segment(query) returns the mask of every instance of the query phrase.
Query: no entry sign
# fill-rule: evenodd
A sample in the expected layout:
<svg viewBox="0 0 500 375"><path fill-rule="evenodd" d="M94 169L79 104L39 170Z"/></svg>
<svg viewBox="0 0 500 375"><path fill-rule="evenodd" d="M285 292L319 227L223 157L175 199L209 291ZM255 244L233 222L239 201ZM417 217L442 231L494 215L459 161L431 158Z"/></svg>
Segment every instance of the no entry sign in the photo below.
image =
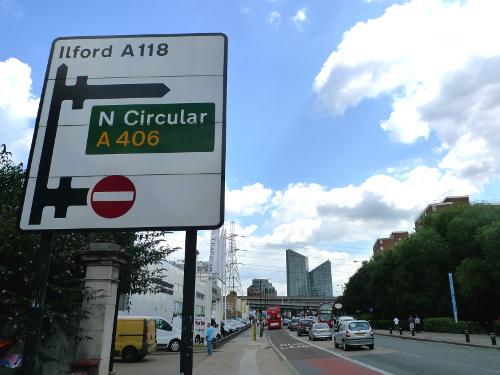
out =
<svg viewBox="0 0 500 375"><path fill-rule="evenodd" d="M93 189L91 195L91 204L92 208L99 216L110 219L117 218L127 213L133 206L135 199L136 192L135 187L128 177L120 176L109 176L98 182Z"/></svg>
<svg viewBox="0 0 500 375"><path fill-rule="evenodd" d="M227 37L222 34L190 34L186 35L155 35L61 38L55 40L52 46L29 162L22 213L20 217L20 228L29 231L123 229L169 229L173 230L196 229L215 229L223 224L227 47Z"/></svg>

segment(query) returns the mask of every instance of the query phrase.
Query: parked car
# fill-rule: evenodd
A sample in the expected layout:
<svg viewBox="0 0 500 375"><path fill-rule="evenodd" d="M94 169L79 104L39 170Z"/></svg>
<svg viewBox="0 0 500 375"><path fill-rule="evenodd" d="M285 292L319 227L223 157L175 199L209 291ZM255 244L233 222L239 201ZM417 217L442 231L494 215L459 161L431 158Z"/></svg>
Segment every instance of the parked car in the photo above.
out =
<svg viewBox="0 0 500 375"><path fill-rule="evenodd" d="M239 330L239 327L237 323L231 319L228 319L224 321L224 326L226 331L230 334L231 334Z"/></svg>
<svg viewBox="0 0 500 375"><path fill-rule="evenodd" d="M283 321L283 326L288 326L288 325L290 321L290 319L288 318L284 318Z"/></svg>
<svg viewBox="0 0 500 375"><path fill-rule="evenodd" d="M309 331L309 340L315 340L321 338L332 340L332 333L330 328L328 324L326 323L314 323Z"/></svg>
<svg viewBox="0 0 500 375"><path fill-rule="evenodd" d="M132 362L137 361L143 358L149 353L156 349L156 323L155 318L143 316L128 316L126 317L118 317L114 349L114 355L117 355L121 356L124 362Z"/></svg>
<svg viewBox="0 0 500 375"><path fill-rule="evenodd" d="M289 330L292 331L296 330L300 322L300 318L292 318L288 325Z"/></svg>
<svg viewBox="0 0 500 375"><path fill-rule="evenodd" d="M369 350L374 350L374 334L373 330L368 322L364 320L348 320L340 323L334 332L334 344L335 348L342 346L343 350L346 351L355 346L368 346Z"/></svg>
<svg viewBox="0 0 500 375"><path fill-rule="evenodd" d="M168 323L163 317L152 317L155 319L156 327L156 335L157 347L158 349L165 348L171 351L176 352L180 351L181 335L181 331L177 328Z"/></svg>
<svg viewBox="0 0 500 375"><path fill-rule="evenodd" d="M301 319L297 327L297 335L300 336L303 334L308 334L310 329L311 329L314 322L312 319Z"/></svg>

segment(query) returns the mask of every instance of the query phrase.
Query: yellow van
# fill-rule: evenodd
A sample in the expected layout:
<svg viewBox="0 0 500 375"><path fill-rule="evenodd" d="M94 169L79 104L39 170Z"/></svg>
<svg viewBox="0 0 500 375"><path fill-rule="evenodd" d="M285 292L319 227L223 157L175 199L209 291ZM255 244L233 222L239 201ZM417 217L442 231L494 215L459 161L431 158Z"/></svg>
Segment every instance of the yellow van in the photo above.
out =
<svg viewBox="0 0 500 375"><path fill-rule="evenodd" d="M149 353L156 349L156 330L155 319L150 317L132 316L118 316L114 350L114 356L121 356L125 362L131 362L139 360L143 358Z"/></svg>

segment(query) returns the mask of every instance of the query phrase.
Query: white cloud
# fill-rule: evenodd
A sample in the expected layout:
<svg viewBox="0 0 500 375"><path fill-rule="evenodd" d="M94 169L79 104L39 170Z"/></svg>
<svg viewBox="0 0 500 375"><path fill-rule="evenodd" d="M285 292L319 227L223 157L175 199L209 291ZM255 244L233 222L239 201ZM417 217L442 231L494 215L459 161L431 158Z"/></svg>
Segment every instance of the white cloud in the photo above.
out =
<svg viewBox="0 0 500 375"><path fill-rule="evenodd" d="M28 65L14 58L10 58L4 61L0 61L0 143L5 143L16 161L26 161L31 143L32 133L33 133L32 124L33 120L36 116L39 99L33 95L31 86L32 82L30 75L32 70Z"/></svg>
<svg viewBox="0 0 500 375"><path fill-rule="evenodd" d="M500 172L500 134L497 130L500 126L500 46L496 39L500 32L500 25L496 15L500 14L500 2L492 0L414 0L403 4L390 6L381 17L358 23L345 33L341 42L326 61L313 82L319 108L335 115L342 115L348 107L354 107L363 100L389 96L392 100L392 111L388 118L382 120L380 125L394 140L404 143L412 143L419 139L426 139L434 132L442 145L436 150L444 154L439 167L458 177L465 178L476 187L481 187Z"/></svg>
<svg viewBox="0 0 500 375"><path fill-rule="evenodd" d="M351 185L328 190L324 187L316 184L292 184L283 192L274 192L272 212L273 239L307 242L327 241L331 243L342 241L371 241L381 235L386 235L394 230L412 230L413 221L420 209L430 202L441 200L446 196L477 193L478 188L464 179L438 169L421 165L397 176L381 174L372 176L358 186Z"/></svg>
<svg viewBox="0 0 500 375"><path fill-rule="evenodd" d="M291 17L291 19L300 31L302 28L302 24L306 22L308 19L306 12L306 8L302 8L298 10L295 15Z"/></svg>
<svg viewBox="0 0 500 375"><path fill-rule="evenodd" d="M234 214L242 216L246 216L264 212L269 204L272 194L272 190L263 186L261 183L254 183L256 184L244 186L241 190L226 190L226 199L225 197L226 211L230 214Z"/></svg>
<svg viewBox="0 0 500 375"><path fill-rule="evenodd" d="M269 25L279 26L281 22L282 18L281 14L279 12L275 11L274 11L270 13L267 18L266 21Z"/></svg>

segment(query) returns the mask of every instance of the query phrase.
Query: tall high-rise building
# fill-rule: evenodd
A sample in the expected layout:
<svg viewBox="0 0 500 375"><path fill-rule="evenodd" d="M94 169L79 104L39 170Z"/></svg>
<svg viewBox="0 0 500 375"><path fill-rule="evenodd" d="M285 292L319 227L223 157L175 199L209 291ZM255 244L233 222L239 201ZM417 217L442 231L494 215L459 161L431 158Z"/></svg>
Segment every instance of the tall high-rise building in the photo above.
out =
<svg viewBox="0 0 500 375"><path fill-rule="evenodd" d="M328 260L321 264L311 271L309 273L308 258L292 250L288 249L286 253L287 293L288 297L297 296L317 296L332 297L333 295L332 277L331 270L331 262Z"/></svg>
<svg viewBox="0 0 500 375"><path fill-rule="evenodd" d="M310 295L308 268L308 258L292 250L288 249L286 252L286 262L287 284L287 296L306 296Z"/></svg>
<svg viewBox="0 0 500 375"><path fill-rule="evenodd" d="M277 296L277 292L273 285L269 281L268 279L253 279L251 286L247 288L247 296L260 296L263 298L267 296L269 297L273 296Z"/></svg>
<svg viewBox="0 0 500 375"><path fill-rule="evenodd" d="M332 278L331 267L331 262L328 260L321 264L311 271L309 273L310 295L313 296L322 296L329 297L333 296Z"/></svg>

